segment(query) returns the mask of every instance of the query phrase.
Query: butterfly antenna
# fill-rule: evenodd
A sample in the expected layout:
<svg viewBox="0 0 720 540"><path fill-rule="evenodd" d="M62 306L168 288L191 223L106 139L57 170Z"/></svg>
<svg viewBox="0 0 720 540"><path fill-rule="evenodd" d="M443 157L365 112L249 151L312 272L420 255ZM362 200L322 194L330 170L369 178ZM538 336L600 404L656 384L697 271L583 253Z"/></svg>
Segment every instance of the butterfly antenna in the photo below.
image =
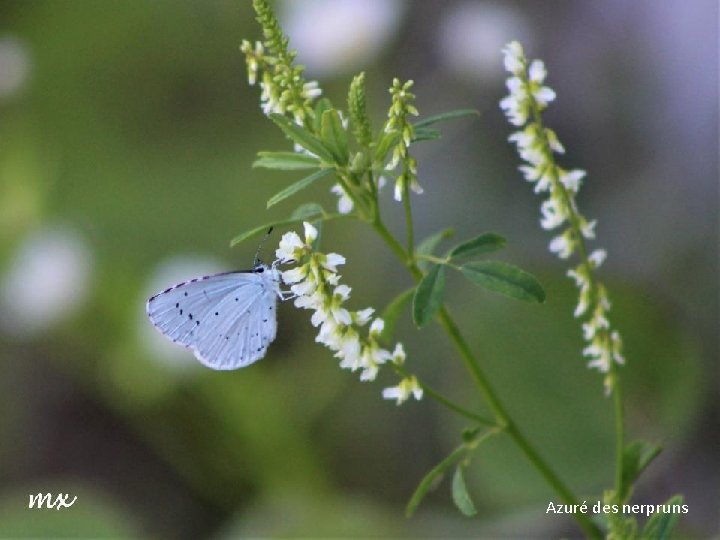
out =
<svg viewBox="0 0 720 540"><path fill-rule="evenodd" d="M258 247L255 257L254 262L254 266L255 266L261 263L259 256L266 241L272 232L274 227L272 226L271 226L266 233L264 237L261 241Z"/></svg>

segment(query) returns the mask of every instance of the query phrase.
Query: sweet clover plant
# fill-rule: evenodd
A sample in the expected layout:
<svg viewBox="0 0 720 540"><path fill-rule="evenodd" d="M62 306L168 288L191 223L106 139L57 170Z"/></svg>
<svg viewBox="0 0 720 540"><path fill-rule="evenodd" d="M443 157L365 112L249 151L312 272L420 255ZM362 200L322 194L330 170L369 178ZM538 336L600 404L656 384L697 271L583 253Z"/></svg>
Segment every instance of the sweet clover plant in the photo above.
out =
<svg viewBox="0 0 720 540"><path fill-rule="evenodd" d="M446 273L459 272L469 284L527 302L543 303L546 294L537 279L528 272L505 262L484 257L505 247L505 238L486 231L439 254L436 248L450 235L443 230L418 243L415 238L412 199L423 192L412 147L418 142L440 138L437 123L478 113L465 109L422 118L416 106L411 81L392 80L387 118L375 127L367 114L364 73L358 74L350 84L344 111L326 99L316 81L307 81L267 0L252 0L263 35L262 42L242 41L241 50L246 56L249 84L259 84L261 109L293 145L284 151L261 151L253 166L305 175L268 199L268 207L300 194L303 189L322 180L336 197L336 211L329 212L316 202L303 202L287 219L264 224L234 238L233 245L273 227L303 223L303 236L292 230L283 235L275 255L283 268L282 278L296 307L312 311L311 324L318 329L315 340L330 349L342 368L358 372L361 381L374 381L380 369L391 369L398 377L396 385L382 390L382 397L400 404L427 396L469 421L469 427L458 436L458 446L420 481L406 508L408 516L413 513L437 478L454 469L450 490L458 510L469 517L477 513L462 475L483 442L492 437L509 437L553 490L556 504L568 509L588 538L667 538L679 515L671 508L684 507L681 495L656 508L641 531L635 517L625 510L638 477L660 451L659 447L640 441L627 444L625 440L620 366L625 363L619 330L611 322L609 293L596 274L607 254L601 249L589 250L588 243L595 238L596 221L587 219L579 210L576 197L587 173L579 169L564 169L555 159L565 151L555 132L543 124L542 112L555 97L555 92L544 84L547 72L541 60L528 61L519 43L513 41L503 50L509 94L499 104L517 131L509 136L524 163L519 169L538 194L546 197L541 206L541 228L558 231L548 248L563 260L578 259L567 272L580 290L575 316L580 320L589 366L603 374L605 393L613 401L616 427L616 461L614 485L605 491L601 502L611 510L595 516L546 462L513 419L444 302ZM379 317L372 306L354 311L346 307L352 288L341 281L338 267L348 262L342 255L320 251L317 230L323 223L351 218L369 226L403 264L415 284L392 299ZM453 345L477 391L492 412L492 418L482 416L426 384L412 370L412 358L407 359L403 344L392 339L397 318L408 309L418 330L437 323ZM380 208L380 199L390 195L402 209L405 219L405 236L400 240L389 231Z"/></svg>

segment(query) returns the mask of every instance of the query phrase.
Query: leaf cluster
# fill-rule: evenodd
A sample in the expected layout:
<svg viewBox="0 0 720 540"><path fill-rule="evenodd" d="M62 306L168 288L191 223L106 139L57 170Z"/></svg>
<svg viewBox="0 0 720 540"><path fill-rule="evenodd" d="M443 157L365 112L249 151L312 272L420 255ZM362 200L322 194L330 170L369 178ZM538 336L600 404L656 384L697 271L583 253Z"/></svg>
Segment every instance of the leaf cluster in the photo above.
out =
<svg viewBox="0 0 720 540"><path fill-rule="evenodd" d="M492 260L459 263L463 259L501 250L507 244L503 237L494 233L485 233L458 244L449 250L443 258L433 257L432 253L438 243L451 234L447 229L430 236L418 246L418 257L426 261L429 268L417 287L413 299L413 320L418 327L423 327L429 323L444 303L446 268L457 270L472 283L488 290L521 300L542 303L545 299L545 292L537 280L530 274L511 264Z"/></svg>

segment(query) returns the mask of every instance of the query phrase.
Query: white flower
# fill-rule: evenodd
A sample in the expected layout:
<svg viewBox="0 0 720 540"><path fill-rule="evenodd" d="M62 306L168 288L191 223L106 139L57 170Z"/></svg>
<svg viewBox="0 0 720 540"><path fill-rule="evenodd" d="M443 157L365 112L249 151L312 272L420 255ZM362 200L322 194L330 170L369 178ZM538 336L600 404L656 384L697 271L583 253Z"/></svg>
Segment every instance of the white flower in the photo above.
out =
<svg viewBox="0 0 720 540"><path fill-rule="evenodd" d="M318 334L315 339L315 341L323 344L336 351L339 349L343 342L342 327L336 323L334 319L328 317L323 322L320 327Z"/></svg>
<svg viewBox="0 0 720 540"><path fill-rule="evenodd" d="M544 82L547 72L543 60L533 60L530 64L528 71L528 76L530 81L537 84L541 84Z"/></svg>
<svg viewBox="0 0 720 540"><path fill-rule="evenodd" d="M533 124L529 124L526 128L521 131L515 132L508 137L508 141L516 143L519 155L524 160L536 167L545 168L548 164L548 159L544 152L536 130Z"/></svg>
<svg viewBox="0 0 720 540"><path fill-rule="evenodd" d="M580 219L581 225L581 233L584 238L589 239L595 239L595 234L594 230L598 220L593 220L589 222L584 218Z"/></svg>
<svg viewBox="0 0 720 540"><path fill-rule="evenodd" d="M594 268L597 268L602 265L602 264L606 258L607 254L604 249L596 249L589 255L588 259Z"/></svg>
<svg viewBox="0 0 720 540"><path fill-rule="evenodd" d="M577 193L580 187L580 182L586 175L586 171L579 169L573 169L575 170L568 171L560 170L559 180L563 185L566 189L573 193Z"/></svg>
<svg viewBox="0 0 720 540"><path fill-rule="evenodd" d="M504 66L507 71L514 74L517 74L523 71L525 62L524 52L520 43L516 41L512 41L506 45L502 52L504 55Z"/></svg>
<svg viewBox="0 0 720 540"><path fill-rule="evenodd" d="M345 191L340 184L336 184L331 187L331 192L338 196L338 212L342 214L347 214L351 212L354 208L354 204L351 198L347 195Z"/></svg>
<svg viewBox="0 0 720 540"><path fill-rule="evenodd" d="M316 240L318 233L317 229L311 224L307 222L303 222L304 229L305 235L305 244L308 245L312 244Z"/></svg>
<svg viewBox="0 0 720 540"><path fill-rule="evenodd" d="M282 281L286 284L294 284L299 282L305 279L307 275L307 270L306 266L300 266L281 272Z"/></svg>
<svg viewBox="0 0 720 540"><path fill-rule="evenodd" d="M359 326L363 326L369 322L372 316L375 311L374 308L369 307L365 309L358 311L353 314L353 322Z"/></svg>
<svg viewBox="0 0 720 540"><path fill-rule="evenodd" d="M322 94L322 90L320 89L317 81L310 81L303 84L302 97L306 99L312 100L318 97Z"/></svg>
<svg viewBox="0 0 720 540"><path fill-rule="evenodd" d="M584 287L589 285L589 273L587 268L585 264L580 264L574 269L569 269L566 274L569 277L574 280L578 288Z"/></svg>
<svg viewBox="0 0 720 540"><path fill-rule="evenodd" d="M516 78L511 78L507 84L510 94L500 101L500 107L505 113L511 124L518 126L524 125L527 121L529 114L529 107L523 87L522 82Z"/></svg>
<svg viewBox="0 0 720 540"><path fill-rule="evenodd" d="M294 260L300 256L303 247L303 243L298 235L293 230L284 234L280 240L279 247L276 251L276 258L282 263L287 263Z"/></svg>
<svg viewBox="0 0 720 540"><path fill-rule="evenodd" d="M313 279L306 279L306 280L292 284L290 289L293 294L298 297L308 297L312 295L316 291L317 287L317 282Z"/></svg>
<svg viewBox="0 0 720 540"><path fill-rule="evenodd" d="M547 230L551 230L561 225L566 220L566 211L562 203L559 203L557 199L553 198L543 202L541 206L542 219L541 220L541 227Z"/></svg>
<svg viewBox="0 0 720 540"><path fill-rule="evenodd" d="M534 189L534 193L540 193L546 191L550 191L552 187L553 178L552 173L555 167L549 166L544 167L545 173L541 176Z"/></svg>
<svg viewBox="0 0 720 540"><path fill-rule="evenodd" d="M579 298L578 303L574 312L574 317L578 318L586 312L589 307L590 303L590 289L589 285L584 285L580 290Z"/></svg>
<svg viewBox="0 0 720 540"><path fill-rule="evenodd" d="M536 166L525 165L521 165L517 168L523 175L525 179L529 182L536 182L540 178L541 174L541 169Z"/></svg>
<svg viewBox="0 0 720 540"><path fill-rule="evenodd" d="M372 321L369 331L369 334L374 337L378 337L382 332L384 328L384 320L380 318L377 318Z"/></svg>
<svg viewBox="0 0 720 540"><path fill-rule="evenodd" d="M544 131L549 147L556 153L562 154L566 151L554 131L548 128L547 127Z"/></svg>
<svg viewBox="0 0 720 540"><path fill-rule="evenodd" d="M326 255L322 265L324 268L332 272L337 272L337 266L345 264L346 260L343 256L336 253L330 253Z"/></svg>
<svg viewBox="0 0 720 540"><path fill-rule="evenodd" d="M594 311L594 314L588 322L582 324L583 336L586 341L590 341L594 338L598 331L609 328L610 326L609 322L605 315L605 311L599 304Z"/></svg>
<svg viewBox="0 0 720 540"><path fill-rule="evenodd" d="M414 376L403 378L397 386L383 389L383 399L395 399L398 406L405 401L412 395L418 400L422 399L423 391L416 377Z"/></svg>
<svg viewBox="0 0 720 540"><path fill-rule="evenodd" d="M304 309L320 310L323 309L324 298L320 292L316 290L312 295L306 296L299 296L295 299L294 304L297 308Z"/></svg>
<svg viewBox="0 0 720 540"><path fill-rule="evenodd" d="M373 381L376 377L379 370L379 366L375 363L368 362L367 366L363 370L360 376L360 380L364 382L367 381Z"/></svg>
<svg viewBox="0 0 720 540"><path fill-rule="evenodd" d="M348 310L342 307L342 303L349 297L351 289L345 285L340 285L334 289L333 295L330 301L330 312L337 323L341 325L347 326L352 323L352 318Z"/></svg>
<svg viewBox="0 0 720 540"><path fill-rule="evenodd" d="M400 203L403 199L406 183L413 192L421 195L424 191L417 181L416 172L416 163L414 158L408 158L408 162L412 165L409 169L410 174L404 172L397 177L394 189L394 199Z"/></svg>
<svg viewBox="0 0 720 540"><path fill-rule="evenodd" d="M397 343L395 348L392 354L392 362L397 365L402 365L406 358L406 354L403 347L402 343Z"/></svg>
<svg viewBox="0 0 720 540"><path fill-rule="evenodd" d="M337 286L334 290L333 295L339 298L340 302L347 300L350 296L350 295L352 289L348 286L343 284Z"/></svg>
<svg viewBox="0 0 720 540"><path fill-rule="evenodd" d="M360 367L361 342L357 333L352 327L349 327L339 341L337 351L335 356L341 359L340 366L343 369L349 369L354 371Z"/></svg>
<svg viewBox="0 0 720 540"><path fill-rule="evenodd" d="M553 238L549 245L549 249L552 253L556 253L561 259L566 259L574 252L575 244L572 239L571 229L568 229L560 235Z"/></svg>
<svg viewBox="0 0 720 540"><path fill-rule="evenodd" d="M395 184L394 191L394 200L398 202L401 202L403 197L403 189L402 175L400 175L397 180Z"/></svg>
<svg viewBox="0 0 720 540"><path fill-rule="evenodd" d="M528 79L533 89L532 91L532 95L535 101L542 107L546 106L550 102L555 99L556 95L554 91L550 88L542 85L546 77L547 73L544 63L540 60L533 60L528 69Z"/></svg>
<svg viewBox="0 0 720 540"><path fill-rule="evenodd" d="M604 344L599 342L599 340L594 339L592 343L583 350L583 355L588 357L592 360L588 363L588 368L597 368L601 373L606 373L609 371L611 363L611 353Z"/></svg>
<svg viewBox="0 0 720 540"><path fill-rule="evenodd" d="M512 133L508 138L509 141L514 143L517 145L518 149L523 150L535 146L537 137L534 129L527 129L526 129Z"/></svg>
<svg viewBox="0 0 720 540"><path fill-rule="evenodd" d="M551 88L543 86L533 91L532 95L536 102L541 106L546 106L550 102L554 100L556 96L555 92Z"/></svg>

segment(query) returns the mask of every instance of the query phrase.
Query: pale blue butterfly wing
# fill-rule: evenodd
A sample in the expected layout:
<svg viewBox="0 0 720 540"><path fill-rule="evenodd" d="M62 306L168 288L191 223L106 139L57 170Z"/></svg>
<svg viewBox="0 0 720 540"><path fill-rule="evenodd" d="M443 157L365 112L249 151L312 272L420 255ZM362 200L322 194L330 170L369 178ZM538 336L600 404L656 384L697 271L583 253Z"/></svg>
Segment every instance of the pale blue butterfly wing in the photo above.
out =
<svg viewBox="0 0 720 540"><path fill-rule="evenodd" d="M151 321L158 330L174 342L191 349L200 362L213 369L228 370L246 366L262 358L276 335L276 299L279 294L279 277L277 269L258 264L253 270L218 274L194 279L171 287L155 295L148 300L146 310Z"/></svg>

